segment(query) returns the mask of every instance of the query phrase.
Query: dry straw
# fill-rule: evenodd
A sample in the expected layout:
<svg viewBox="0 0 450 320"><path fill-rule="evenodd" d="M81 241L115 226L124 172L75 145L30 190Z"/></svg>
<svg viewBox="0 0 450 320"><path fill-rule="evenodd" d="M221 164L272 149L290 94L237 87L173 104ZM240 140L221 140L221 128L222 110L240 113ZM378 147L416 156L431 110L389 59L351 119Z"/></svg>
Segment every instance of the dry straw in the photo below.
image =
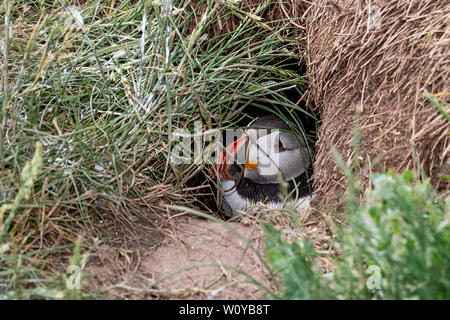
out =
<svg viewBox="0 0 450 320"><path fill-rule="evenodd" d="M351 165L355 156L353 142L356 114L360 112L359 125L362 137L358 159L361 170L355 170L362 178L363 183L367 183L367 175L373 171L414 169L420 172L421 166L439 190L448 189L448 180L440 179L449 160L449 148L448 121L423 94L426 89L439 98L448 101L450 63L450 2L445 0L413 1L366 1L346 0L337 2L328 0L318 0L311 3L305 12L308 55L308 70L311 74L309 98L314 101L320 113L322 124L318 133L317 154L314 177L315 190L324 205L330 205L340 200L336 195L336 190L344 190L345 184L343 175L338 168L330 151L333 146L339 151L347 165Z"/></svg>

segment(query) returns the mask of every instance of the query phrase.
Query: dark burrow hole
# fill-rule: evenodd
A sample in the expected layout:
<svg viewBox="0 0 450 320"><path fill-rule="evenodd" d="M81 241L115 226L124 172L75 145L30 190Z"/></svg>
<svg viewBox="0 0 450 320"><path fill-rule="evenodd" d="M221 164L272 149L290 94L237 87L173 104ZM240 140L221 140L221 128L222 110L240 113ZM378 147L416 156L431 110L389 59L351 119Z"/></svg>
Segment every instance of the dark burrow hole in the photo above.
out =
<svg viewBox="0 0 450 320"><path fill-rule="evenodd" d="M302 95L307 88L300 90L293 88L282 92L285 97L302 109L307 111L310 115L298 110L285 110L279 106L272 106L258 102L241 101L239 107L244 106L242 119L238 121L235 129L240 128L244 129L255 118L271 114L290 113L287 117L292 121L295 117L302 126L302 131L306 134L308 142L312 151L314 157L314 146L317 139L317 133L319 122L318 114L315 111L315 106L311 104L307 105L304 100L301 100ZM205 169L200 172L194 177L187 182L188 187L192 187L206 184L210 184L210 189L211 195L205 196L200 196L196 197L197 201L194 206L203 211L207 211L215 213L219 218L227 220L231 217L227 215L218 206L216 201L217 195L217 188L212 181L216 182L216 176L211 173L211 165L206 165ZM305 64L298 65L298 61L294 60L289 65L289 69L296 72L300 75L306 75L306 68ZM309 187L311 193L312 191L312 181L310 178ZM307 175L312 176L312 165ZM270 108L274 111L266 110ZM212 124L217 126L217 123Z"/></svg>

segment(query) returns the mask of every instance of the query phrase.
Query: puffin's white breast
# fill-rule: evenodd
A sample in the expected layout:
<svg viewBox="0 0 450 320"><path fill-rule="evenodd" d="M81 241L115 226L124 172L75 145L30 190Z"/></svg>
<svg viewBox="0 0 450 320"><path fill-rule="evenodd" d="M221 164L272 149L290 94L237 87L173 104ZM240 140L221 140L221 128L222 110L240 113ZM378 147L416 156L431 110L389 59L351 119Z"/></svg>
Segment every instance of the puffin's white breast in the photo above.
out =
<svg viewBox="0 0 450 320"><path fill-rule="evenodd" d="M223 192L223 199L222 208L226 213L231 213L235 216L242 214L249 214L253 212L258 208L259 204L248 200L240 196L237 191L234 180L221 180L222 184ZM294 201L280 202L268 202L264 204L270 209L277 209L294 208L298 213L302 213L305 209L309 207L311 196L305 196Z"/></svg>

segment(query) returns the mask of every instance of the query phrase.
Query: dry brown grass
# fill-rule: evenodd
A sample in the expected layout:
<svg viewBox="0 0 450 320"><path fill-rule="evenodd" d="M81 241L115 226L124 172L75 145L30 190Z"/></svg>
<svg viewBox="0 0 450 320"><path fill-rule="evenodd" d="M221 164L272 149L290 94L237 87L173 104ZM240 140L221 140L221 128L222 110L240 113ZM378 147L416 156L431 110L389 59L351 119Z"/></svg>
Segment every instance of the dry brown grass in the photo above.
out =
<svg viewBox="0 0 450 320"><path fill-rule="evenodd" d="M246 17L255 21L262 28L268 28L265 22L286 18L284 23L297 26L298 38L305 38L309 51L305 56L311 76L308 99L317 105L322 120L317 147L314 181L316 193L322 205L332 206L340 201L335 191L345 189L345 180L330 152L330 147L335 146L349 166L353 157L352 137L355 126L355 110L362 110L360 123L362 134L360 161L362 170L356 171L366 184L370 170L383 171L390 167L400 170L407 168L418 170L410 145L416 148L422 166L438 188L444 189L450 186L438 177L444 171L433 166L448 164L448 123L423 95L424 88L433 93L449 92L450 3L444 0L428 1L372 2L381 7L381 30L367 30L367 1L345 0L337 2L329 0L288 0L275 3L261 16L247 8ZM40 204L35 211L30 206L14 223L14 238L18 244L34 230L22 251L52 248L71 243L81 233L86 237L85 250L98 238L108 245L100 245L92 255L92 270L98 273L98 282L92 281L95 291L125 280L137 273L145 253L170 238L170 230L180 231L174 221L177 216L168 206L174 203L191 207L203 201L199 196L212 197L207 176L197 178L202 169L193 164L180 169L166 167L166 162L159 152L168 147L161 137L151 139L151 153L140 141L118 140L121 130L109 125L102 128L111 133L104 144L112 147L116 144L126 146L126 150L121 150L121 165L119 169L109 166L101 173L107 183L99 179L109 193L106 199L92 187L87 187L75 196L71 180L62 178L58 167L54 164L46 167L46 174L33 195L33 201ZM283 211L270 218L290 238L308 237L314 240L319 251L330 253L328 243L331 237L324 219L332 217L318 210L306 216L297 224ZM11 61L21 60L34 29L42 23L37 11L30 21L17 19L11 43ZM55 62L53 54L47 61L39 56L52 41L38 38L32 56L23 62L32 61L33 70L39 70L41 60L51 75L55 70L49 67ZM138 96L131 91L130 81L122 75L123 83L113 77L108 81L119 88L110 95L122 99L115 102L127 106L126 98L132 100ZM209 37L235 30L241 18L231 14L228 20L224 18L208 28ZM40 259L51 262L52 268L63 271L73 248L63 247L54 256L44 254ZM41 86L34 100L52 106L54 92L46 92ZM165 113L151 114L156 123L152 133L166 127ZM64 113L58 120L66 126L64 130L78 137L74 121L66 121ZM83 85L89 93L96 88L92 74L85 74ZM192 2L192 9L196 12L197 20L192 20L191 31L197 27L205 8L194 8L196 2ZM102 158L95 156L88 162L79 160L79 167L89 169ZM85 144L100 143L101 134L94 130ZM60 181L65 194L50 193L49 187ZM103 120L119 115L109 111L109 105L98 119ZM15 175L4 176L0 184L8 182L16 189ZM242 7L259 4L262 0L245 0L238 5ZM130 30L140 30L140 21L135 21L134 28L124 31L130 37ZM76 39L71 32L61 34L61 39ZM105 20L102 25L108 26L110 10L105 9ZM88 60L91 49L87 46L81 54ZM321 263L327 273L331 269L328 260ZM78 94L79 83L74 81L72 94ZM251 225L260 223L256 217L244 223ZM48 19L57 19L62 13L57 10ZM174 122L184 128L185 120L176 118ZM27 154L29 145L23 145L19 154ZM22 128L13 122L18 138ZM202 117L197 111L188 122ZM11 64L12 71L20 70L19 65ZM136 297L129 292L119 297ZM214 213L202 203L201 209ZM196 179L194 188L187 182ZM27 89L22 97L33 93ZM24 14L31 9L24 5ZM146 155L136 158L136 153Z"/></svg>
<svg viewBox="0 0 450 320"><path fill-rule="evenodd" d="M436 94L449 91L450 23L450 2L445 0L419 1L367 1L347 0L343 1L317 0L303 13L306 20L307 45L309 50L308 72L311 72L309 98L314 101L320 113L322 123L318 135L314 180L315 190L324 205L330 205L340 201L337 190L345 190L344 176L338 168L330 151L333 146L339 151L347 165L351 165L354 151L352 140L355 126L355 112L361 110L360 125L362 136L359 158L362 170L356 170L365 185L368 181L367 176L372 171L384 171L392 167L397 171L412 169L419 171L418 164L414 159L412 145L417 151L418 158L426 174L431 176L436 187L442 190L449 187L448 182L438 178L444 169L436 169L436 165L449 165L448 122L424 96L424 89ZM368 4L380 6L381 24L379 29L368 30Z"/></svg>

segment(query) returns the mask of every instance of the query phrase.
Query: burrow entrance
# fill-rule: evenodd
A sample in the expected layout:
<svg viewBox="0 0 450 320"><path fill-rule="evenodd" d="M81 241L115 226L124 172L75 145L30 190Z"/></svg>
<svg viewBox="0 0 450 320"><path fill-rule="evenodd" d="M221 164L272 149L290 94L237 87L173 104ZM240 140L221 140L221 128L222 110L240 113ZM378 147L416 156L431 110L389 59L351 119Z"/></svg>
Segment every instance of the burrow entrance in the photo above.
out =
<svg viewBox="0 0 450 320"><path fill-rule="evenodd" d="M271 114L280 115L284 115L293 122L300 125L293 129L297 129L305 134L314 154L314 146L317 139L317 134L320 122L319 117L312 102L307 103L304 98L307 86L301 87L293 87L279 92L295 106L288 110L254 99L241 100L235 108L237 110L242 109L242 114L236 124L232 129L244 129L250 122L256 118ZM207 170L203 170L187 182L187 186L192 187L197 187L202 185L209 184L208 194L203 194L196 197L197 202L193 205L200 210L206 211L213 214L222 219L226 220L231 218L224 213L218 205L217 199L218 195L217 185L212 181L217 178L211 174L209 167ZM300 76L304 76L306 81L306 64L296 59L292 59L286 63L284 67L296 73ZM312 194L312 178L309 182L309 187ZM312 176L312 165L309 175Z"/></svg>

